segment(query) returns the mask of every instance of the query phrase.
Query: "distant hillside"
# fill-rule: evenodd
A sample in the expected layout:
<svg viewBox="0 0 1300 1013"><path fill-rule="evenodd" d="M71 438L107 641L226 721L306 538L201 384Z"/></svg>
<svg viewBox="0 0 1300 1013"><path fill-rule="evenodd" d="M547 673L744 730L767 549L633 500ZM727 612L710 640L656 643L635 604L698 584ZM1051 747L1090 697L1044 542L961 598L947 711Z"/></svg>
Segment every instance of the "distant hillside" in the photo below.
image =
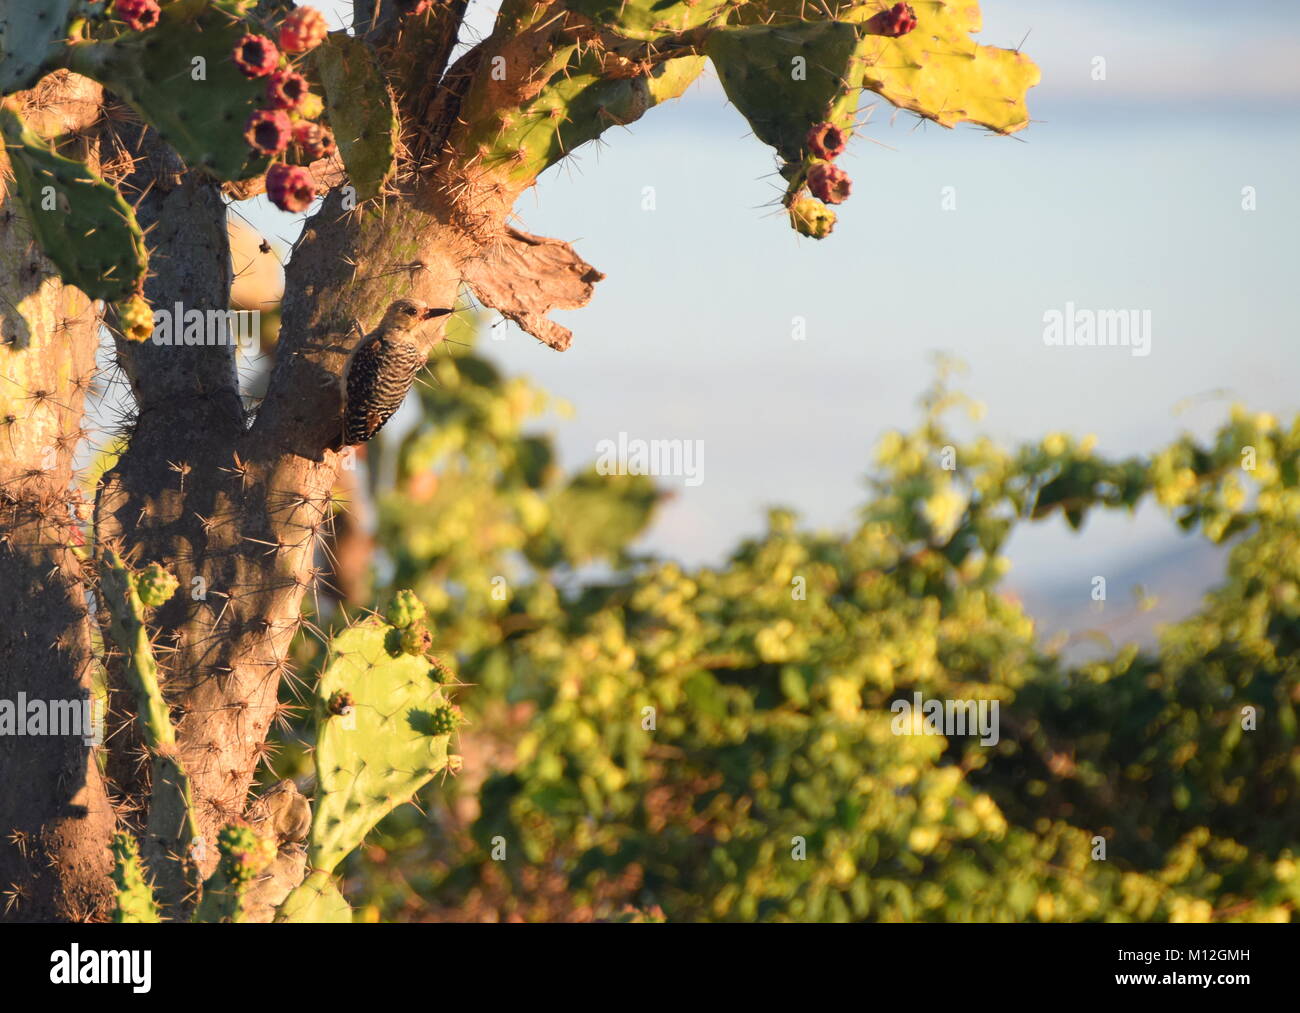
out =
<svg viewBox="0 0 1300 1013"><path fill-rule="evenodd" d="M1159 627L1182 619L1198 610L1204 594L1223 580L1229 548L1190 538L1128 564L1108 580L1107 602L1091 602L1086 585L1082 589L1078 581L1039 581L1011 589L1034 618L1044 642L1065 633L1070 638L1063 654L1074 662L1110 652L1112 647L1135 641L1147 648L1156 645ZM1134 589L1140 586L1147 599L1155 599L1154 607L1143 610Z"/></svg>

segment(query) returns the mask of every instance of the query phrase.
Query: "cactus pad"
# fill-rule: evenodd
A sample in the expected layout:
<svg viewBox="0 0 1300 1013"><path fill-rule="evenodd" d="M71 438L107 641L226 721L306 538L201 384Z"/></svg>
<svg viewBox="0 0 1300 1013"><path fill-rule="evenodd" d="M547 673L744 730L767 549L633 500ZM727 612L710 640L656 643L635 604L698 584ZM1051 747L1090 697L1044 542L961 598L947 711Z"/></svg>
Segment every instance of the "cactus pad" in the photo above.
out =
<svg viewBox="0 0 1300 1013"><path fill-rule="evenodd" d="M746 118L758 138L776 149L788 164L803 160L810 128L821 123L834 124L846 137L851 128L860 89L853 82L859 35L857 27L840 22L816 21L771 27L759 26L723 30L711 34L705 50L716 66L728 98Z"/></svg>
<svg viewBox="0 0 1300 1013"><path fill-rule="evenodd" d="M29 88L50 70L67 36L76 0L0 0L0 94L8 94Z"/></svg>
<svg viewBox="0 0 1300 1013"><path fill-rule="evenodd" d="M684 32L722 18L734 7L739 6L741 0L632 0L569 0L567 8L611 29L615 33L629 39L652 41L669 34Z"/></svg>
<svg viewBox="0 0 1300 1013"><path fill-rule="evenodd" d="M114 859L112 877L115 887L115 905L113 920L117 923L156 923L161 920L152 890L145 876L135 838L127 833L118 833L113 836L111 847Z"/></svg>
<svg viewBox="0 0 1300 1013"><path fill-rule="evenodd" d="M246 77L232 58L237 42L247 34L247 26L240 20L244 6L231 0L213 0L206 4L175 3L164 6L158 26L146 32L128 32L110 40L80 43L70 47L66 62L70 68L100 82L122 98L168 142L190 166L203 168L223 180L239 180L262 174L268 161L250 150L242 135L249 116L265 102L266 80Z"/></svg>
<svg viewBox="0 0 1300 1013"><path fill-rule="evenodd" d="M358 200L374 198L395 172L397 119L394 102L374 52L366 43L337 31L311 53L312 65L324 89L330 122L342 158Z"/></svg>
<svg viewBox="0 0 1300 1013"><path fill-rule="evenodd" d="M330 873L342 858L356 847L385 815L412 795L447 764L448 735L434 733L434 715L445 703L442 687L428 678L428 663L420 657L403 654L393 657L385 645L392 628L373 618L338 635L331 643L332 660L321 676L318 694L322 712L315 756L319 784L308 848L310 867ZM328 702L343 692L352 696L354 710L346 715L331 716Z"/></svg>
<svg viewBox="0 0 1300 1013"><path fill-rule="evenodd" d="M15 191L44 253L57 266L64 281L81 289L88 297L114 300L127 298L141 286L147 267L147 254L142 233L131 208L118 191L82 163L57 154L44 139L28 128L15 111L0 108L0 127L17 184Z"/></svg>
<svg viewBox="0 0 1300 1013"><path fill-rule="evenodd" d="M898 38L867 36L859 52L864 70L863 85L899 107L911 110L948 128L966 120L999 133L1013 133L1029 124L1025 93L1040 81L1040 70L1029 58L1016 51L976 44L969 36L982 29L982 16L977 2L948 3L937 0L913 0L917 29ZM856 15L866 21L872 12L863 10Z"/></svg>
<svg viewBox="0 0 1300 1013"><path fill-rule="evenodd" d="M352 919L351 909L327 873L318 871L313 873L291 892L280 906L275 917L275 922L302 923L350 923Z"/></svg>
<svg viewBox="0 0 1300 1013"><path fill-rule="evenodd" d="M534 99L520 106L474 122L465 145L470 155L477 155L485 167L501 171L512 181L526 185L581 144L594 139L611 126L628 124L640 118L650 107L681 95L703 70L704 58L691 56L672 59L655 66L648 76L610 79L603 77L600 57L593 49L580 56L575 50L568 65L553 77Z"/></svg>

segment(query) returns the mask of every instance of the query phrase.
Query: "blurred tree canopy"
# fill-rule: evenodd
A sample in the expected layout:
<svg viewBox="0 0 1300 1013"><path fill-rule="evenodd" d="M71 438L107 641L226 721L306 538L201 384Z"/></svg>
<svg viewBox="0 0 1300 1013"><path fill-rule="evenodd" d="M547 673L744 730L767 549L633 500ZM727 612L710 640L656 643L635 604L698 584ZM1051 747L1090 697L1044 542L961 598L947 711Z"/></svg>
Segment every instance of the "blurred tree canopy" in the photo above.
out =
<svg viewBox="0 0 1300 1013"><path fill-rule="evenodd" d="M475 324L461 320L453 353L434 356L418 424L376 448L369 463L379 522L381 588L414 588L428 605L441 656L464 684L463 770L390 817L348 867L348 891L366 916L377 919L567 919L971 921L1291 921L1300 892L1300 870L1291 851L1300 813L1296 704L1300 697L1300 426L1236 410L1208 444L1186 437L1148 457L1106 461L1085 441L1057 433L1018 449L958 440L945 425L952 411L978 408L950 390L946 370L923 399L920 425L882 440L857 529L835 536L804 532L791 512L772 510L764 536L739 544L724 567L690 571L632 550L663 496L647 478L562 472L551 440L529 428L555 405L525 380L506 376L474 347ZM1223 583L1151 653L1126 645L1103 660L1072 665L1036 637L1033 621L998 585L1007 568L1001 550L1014 527L1060 513L1077 529L1093 510L1133 510L1150 495L1180 528L1233 546ZM1000 740L893 734L890 704L918 692L926 698L999 701ZM289 740L277 770L309 770L309 753Z"/></svg>

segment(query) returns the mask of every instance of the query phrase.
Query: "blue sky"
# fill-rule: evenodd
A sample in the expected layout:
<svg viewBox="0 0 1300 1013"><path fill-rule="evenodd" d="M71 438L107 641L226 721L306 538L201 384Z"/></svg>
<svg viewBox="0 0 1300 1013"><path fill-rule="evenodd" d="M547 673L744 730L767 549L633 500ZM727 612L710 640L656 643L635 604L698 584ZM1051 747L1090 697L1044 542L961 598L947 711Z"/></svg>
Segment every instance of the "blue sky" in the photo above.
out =
<svg viewBox="0 0 1300 1013"><path fill-rule="evenodd" d="M1294 182L1300 139L1300 5L1281 0L1238 8L1196 0L1143 4L985 0L983 43L1022 47L1042 66L1043 82L1028 98L1034 124L1012 139L918 123L882 102L842 163L855 180L834 236L821 243L799 238L772 211L774 161L711 80L548 173L517 207L524 228L572 241L585 258L608 274L589 308L556 315L576 333L573 348L559 355L507 325L488 346L509 371L522 372L575 405L576 419L555 426L567 465L592 460L598 440L619 436L704 440L706 480L696 488L665 480L676 491L646 545L690 564L718 560L743 536L760 530L767 504L793 505L814 527L850 524L874 443L886 429L913 424L916 398L933 376L932 352L953 352L971 367L962 386L989 406L980 430L1008 441L1035 440L1055 429L1098 435L1100 452L1118 454L1155 449L1186 428L1207 432L1235 399L1288 416L1300 407L1295 230L1300 204ZM1011 546L1015 581L1033 584L1166 551L1177 537L1156 511L1092 524L1079 536L1051 524L1019 536ZM1152 351L1142 359L1121 348L1050 348L1042 343L1043 313L1071 302L1082 308L1151 310ZM290 217L259 208L253 221L284 238L297 231ZM1242 211L1242 187L1255 187L1257 211ZM807 319L806 341L790 339L795 316ZM957 210L941 210L943 188L955 187ZM641 209L644 187L655 187L655 211ZM1091 78L1096 56L1106 60L1106 80Z"/></svg>

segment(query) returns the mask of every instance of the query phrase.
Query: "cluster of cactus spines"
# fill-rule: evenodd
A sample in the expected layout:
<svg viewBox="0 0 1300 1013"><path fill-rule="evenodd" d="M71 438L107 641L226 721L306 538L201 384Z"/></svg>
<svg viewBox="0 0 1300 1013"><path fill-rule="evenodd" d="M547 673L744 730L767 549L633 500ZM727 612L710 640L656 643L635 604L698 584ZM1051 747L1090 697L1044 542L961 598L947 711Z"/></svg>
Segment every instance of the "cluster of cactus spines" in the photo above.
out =
<svg viewBox="0 0 1300 1013"><path fill-rule="evenodd" d="M156 923L162 921L151 887L146 878L135 838L130 833L120 832L113 836L111 846L114 862L112 877L115 889L115 905L112 919L117 923Z"/></svg>
<svg viewBox="0 0 1300 1013"><path fill-rule="evenodd" d="M82 163L62 156L24 124L18 114L8 107L0 107L0 125L16 184L16 192L33 232L49 259L57 265L64 280L82 289L91 299L126 300L141 287L148 267L144 238L130 206L115 188Z"/></svg>
<svg viewBox="0 0 1300 1013"><path fill-rule="evenodd" d="M137 719L145 743L153 757L147 824L146 850L164 909L170 910L182 906L198 885L197 868L189 848L200 839L190 780L178 753L175 732L158 680L158 669L150 643L145 618L145 605L137 588L143 584L152 601L167 600L163 593L169 584L175 590L174 577L155 573L140 582L113 548L104 545L99 552L100 593L109 616L109 633L123 656L123 670L136 694Z"/></svg>
<svg viewBox="0 0 1300 1013"><path fill-rule="evenodd" d="M342 858L356 847L383 817L446 767L448 739L456 718L440 709L448 707L447 687L429 678L430 664L423 656L390 652L391 635L399 631L375 616L340 633L331 643L331 661L322 674L317 692L322 709L315 754L318 788L308 846L308 860L312 869L331 872ZM401 617L410 621L402 632L421 628L409 600ZM340 704L346 699L351 706L348 712Z"/></svg>

